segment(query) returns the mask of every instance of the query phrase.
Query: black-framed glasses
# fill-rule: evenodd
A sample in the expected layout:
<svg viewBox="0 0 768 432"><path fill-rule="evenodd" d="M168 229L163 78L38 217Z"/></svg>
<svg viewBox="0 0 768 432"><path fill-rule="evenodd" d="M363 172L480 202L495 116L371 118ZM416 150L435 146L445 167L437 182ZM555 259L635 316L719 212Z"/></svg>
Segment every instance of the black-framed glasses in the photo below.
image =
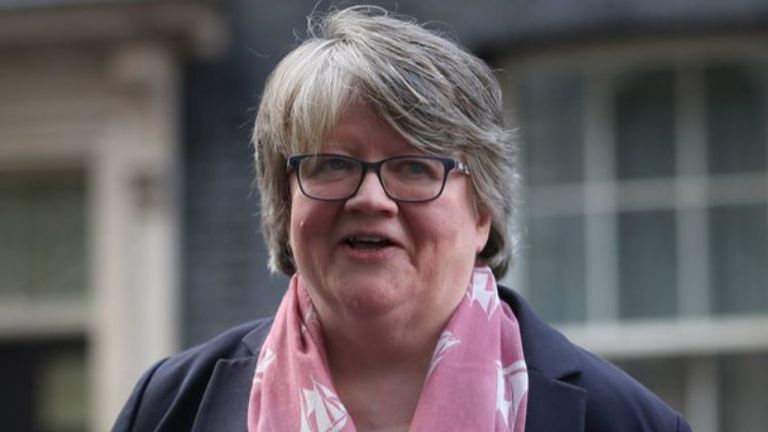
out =
<svg viewBox="0 0 768 432"><path fill-rule="evenodd" d="M409 155L392 157L374 162L368 162L342 155L321 153L295 155L288 158L287 169L296 171L300 189L307 197L324 201L333 201L346 200L356 194L368 170L374 170L385 193L390 199L400 202L424 202L433 200L439 197L444 189L448 174L454 169L466 175L470 174L468 167L463 163L455 159L424 155L414 156Z"/></svg>

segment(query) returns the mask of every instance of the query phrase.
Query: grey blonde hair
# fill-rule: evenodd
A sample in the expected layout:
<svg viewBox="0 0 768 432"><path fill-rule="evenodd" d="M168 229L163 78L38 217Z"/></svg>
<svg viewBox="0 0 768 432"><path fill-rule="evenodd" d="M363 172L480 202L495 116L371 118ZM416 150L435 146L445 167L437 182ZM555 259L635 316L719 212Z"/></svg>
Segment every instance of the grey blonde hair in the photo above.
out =
<svg viewBox="0 0 768 432"><path fill-rule="evenodd" d="M498 279L503 276L511 262L518 231L514 228L519 177L515 161L516 148L513 134L504 125L500 85L486 64L451 41L416 24L413 20L394 17L378 7L358 6L309 18L309 38L285 57L277 66L268 79L256 118L253 138L258 186L260 190L263 234L269 250L269 269L292 275L296 269L289 243L290 203L286 159L293 154L319 151L323 141L350 102L358 98L370 104L377 114L416 148L428 154L443 155L459 155L470 168L477 205L489 213L492 220L489 240L478 256L478 261L490 266Z"/></svg>

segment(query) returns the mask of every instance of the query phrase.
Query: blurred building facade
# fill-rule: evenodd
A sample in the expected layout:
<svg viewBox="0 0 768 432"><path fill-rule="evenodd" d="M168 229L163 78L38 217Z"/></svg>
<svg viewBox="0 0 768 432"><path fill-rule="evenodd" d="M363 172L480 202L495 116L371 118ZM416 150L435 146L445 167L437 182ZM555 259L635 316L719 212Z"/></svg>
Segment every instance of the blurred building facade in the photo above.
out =
<svg viewBox="0 0 768 432"><path fill-rule="evenodd" d="M249 135L262 84L275 64L297 41L315 1L240 0L156 1L0 0L0 239L0 375L9 390L0 399L0 423L21 431L106 430L139 374L156 359L209 338L232 324L270 314L282 295L287 279L269 275L258 222L258 192L253 189ZM447 32L499 69L511 122L518 123L525 183L520 258L505 281L524 294L541 314L579 343L615 361L684 413L696 431L764 431L768 426L768 206L768 5L763 1L535 1L393 1L376 2Z"/></svg>
<svg viewBox="0 0 768 432"><path fill-rule="evenodd" d="M133 381L148 363L181 347L179 296L180 278L180 165L182 88L184 59L211 58L222 51L225 35L220 16L209 4L188 2L4 2L0 2L0 281L0 373L4 390L0 399L0 422L7 431L58 431L107 430Z"/></svg>

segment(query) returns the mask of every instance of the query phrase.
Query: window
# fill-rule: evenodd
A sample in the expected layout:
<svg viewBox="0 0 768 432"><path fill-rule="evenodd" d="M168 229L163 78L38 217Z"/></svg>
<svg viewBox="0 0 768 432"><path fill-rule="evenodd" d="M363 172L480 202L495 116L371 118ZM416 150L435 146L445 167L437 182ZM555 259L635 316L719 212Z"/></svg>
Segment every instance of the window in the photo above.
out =
<svg viewBox="0 0 768 432"><path fill-rule="evenodd" d="M25 390L12 400L13 391L0 398L0 423L10 430L72 431L109 429L140 374L156 360L177 350L178 312L178 205L173 187L176 176L178 51L174 44L167 44L162 24L150 33L138 28L135 36L81 33L76 40L57 39L57 44L38 44L40 32L60 15L43 11L24 17L39 25L16 26L19 33L0 49L0 94L4 95L0 110L0 372L6 387L19 386ZM121 11L102 11L108 21L121 22ZM88 11L69 17L75 21L87 20ZM86 41L111 40L105 44L91 44Z"/></svg>
<svg viewBox="0 0 768 432"><path fill-rule="evenodd" d="M0 421L10 430L23 430L47 432L85 431L88 423L88 411L85 310L89 291L87 282L85 181L82 172L73 170L31 172L0 172L0 289L0 357L2 361L0 380L6 384L0 399Z"/></svg>
<svg viewBox="0 0 768 432"><path fill-rule="evenodd" d="M645 45L608 46L580 51L512 60L505 68L513 73L507 89L520 129L525 186L523 254L508 281L525 295L546 320L553 321L578 342L612 358L686 414L696 430L764 430L768 425L761 402L745 403L755 386L744 381L763 382L768 374L752 366L768 353L768 164L768 57L761 48L765 40L723 40Z"/></svg>
<svg viewBox="0 0 768 432"><path fill-rule="evenodd" d="M86 296L86 232L84 180L82 173L75 171L53 172L10 172L0 173L0 238L4 239L0 246L0 295L4 302L28 305L67 301L82 302Z"/></svg>

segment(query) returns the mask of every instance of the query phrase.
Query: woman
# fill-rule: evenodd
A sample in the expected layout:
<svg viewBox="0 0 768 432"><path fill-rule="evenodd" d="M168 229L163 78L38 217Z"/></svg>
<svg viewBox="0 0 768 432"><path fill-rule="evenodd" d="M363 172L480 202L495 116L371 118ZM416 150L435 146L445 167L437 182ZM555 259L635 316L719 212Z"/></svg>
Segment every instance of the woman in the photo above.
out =
<svg viewBox="0 0 768 432"><path fill-rule="evenodd" d="M212 341L159 363L142 378L115 425L115 430L384 431L665 431L690 430L680 416L613 366L570 344L564 337L540 321L516 294L495 284L510 264L515 237L512 225L518 187L511 133L504 126L499 85L486 65L451 42L408 21L393 18L377 8L357 7L332 13L310 28L314 35L280 62L267 84L256 121L254 139L264 232L270 252L270 269L293 276L274 320L258 321L230 331Z"/></svg>

